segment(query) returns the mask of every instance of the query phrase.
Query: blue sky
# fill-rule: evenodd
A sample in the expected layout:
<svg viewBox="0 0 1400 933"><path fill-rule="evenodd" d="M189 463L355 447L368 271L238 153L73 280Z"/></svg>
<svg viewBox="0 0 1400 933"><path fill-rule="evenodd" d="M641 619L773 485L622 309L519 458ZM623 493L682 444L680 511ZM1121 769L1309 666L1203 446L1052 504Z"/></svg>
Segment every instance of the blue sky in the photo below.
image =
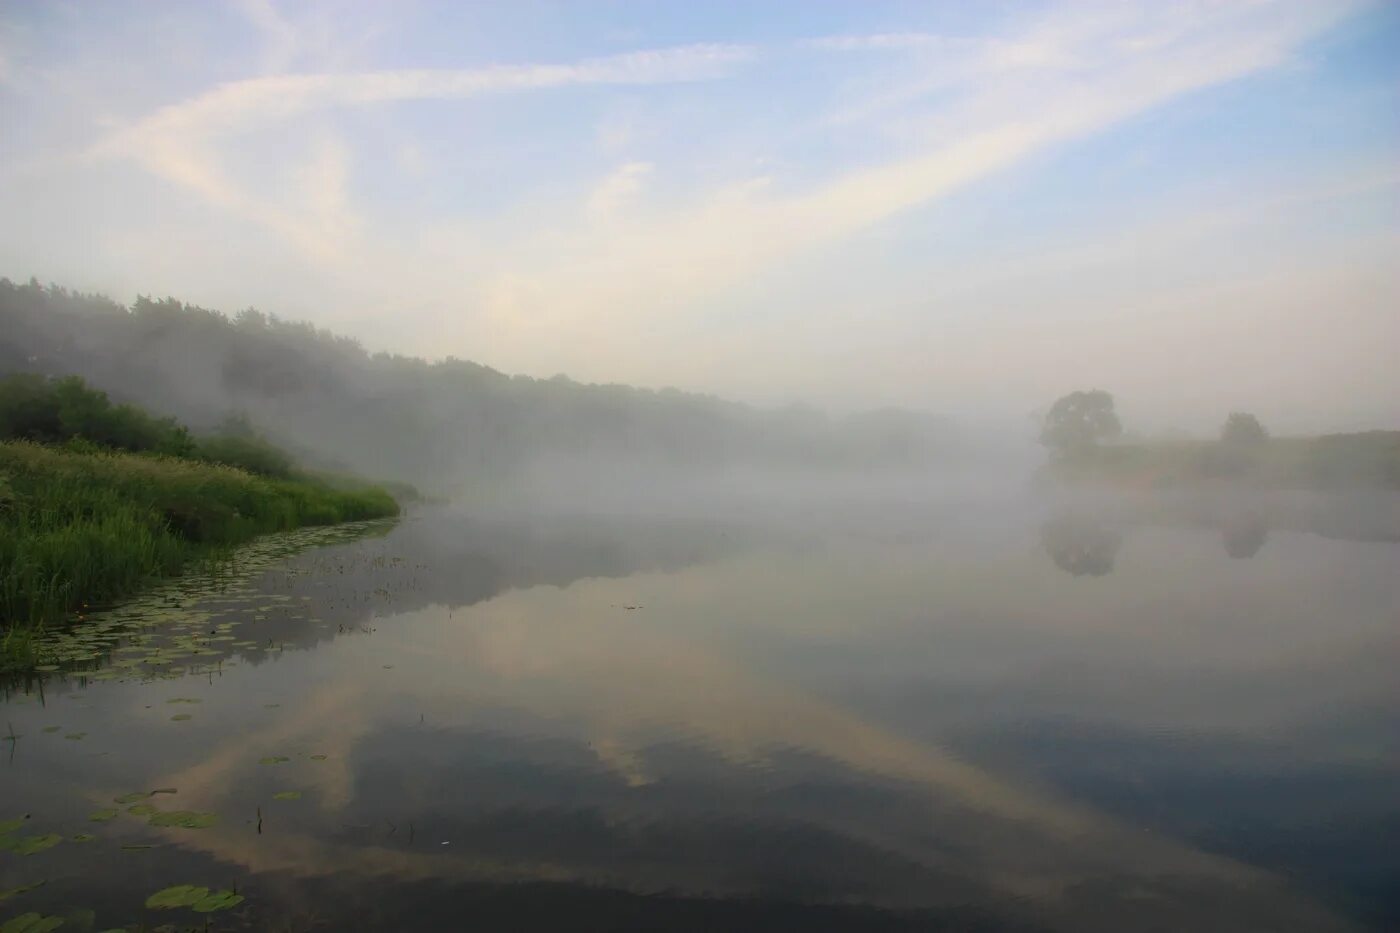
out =
<svg viewBox="0 0 1400 933"><path fill-rule="evenodd" d="M1150 430L1211 430L1229 409L1248 408L1282 430L1400 425L1400 210L1400 3L1337 0L1051 3L705 2L239 3L6 3L0 6L0 175L0 274L53 280L129 300L137 293L169 294L228 311L251 305L356 336L372 349L475 359L508 371L701 390L762 403L810 402L840 408L895 405L1018 419L1072 387L1110 388L1129 422Z"/></svg>

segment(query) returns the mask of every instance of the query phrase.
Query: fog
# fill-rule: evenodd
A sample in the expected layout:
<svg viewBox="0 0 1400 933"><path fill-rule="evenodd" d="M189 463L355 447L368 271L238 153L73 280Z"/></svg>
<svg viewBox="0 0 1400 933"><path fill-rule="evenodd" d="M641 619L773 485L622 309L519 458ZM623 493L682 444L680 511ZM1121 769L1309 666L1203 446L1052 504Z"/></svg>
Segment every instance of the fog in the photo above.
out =
<svg viewBox="0 0 1400 933"><path fill-rule="evenodd" d="M677 7L594 11L559 3L469 10L230 1L210 9L180 4L106 4L98 11L27 2L8 4L0 20L0 194L11 222L0 229L0 274L107 294L126 306L143 294L234 312L250 306L360 341L368 350L474 361L506 373L697 392L774 409L803 404L841 415L891 407L1013 427L1072 387L1107 387L1139 430L1212 434L1226 410L1252 410L1285 434L1395 426L1400 394L1390 348L1400 342L1396 253L1395 10L1390 4L1292 2L1217 5L1032 3L1019 10L870 5L789 13L720 4L692 17Z"/></svg>
<svg viewBox="0 0 1400 933"><path fill-rule="evenodd" d="M196 911L209 929L518 930L1400 930L1400 679L1400 135L1400 5L1382 2L693 3L15 2L0 5L0 723L0 783L17 819L0 822L0 927L22 929L184 928Z"/></svg>

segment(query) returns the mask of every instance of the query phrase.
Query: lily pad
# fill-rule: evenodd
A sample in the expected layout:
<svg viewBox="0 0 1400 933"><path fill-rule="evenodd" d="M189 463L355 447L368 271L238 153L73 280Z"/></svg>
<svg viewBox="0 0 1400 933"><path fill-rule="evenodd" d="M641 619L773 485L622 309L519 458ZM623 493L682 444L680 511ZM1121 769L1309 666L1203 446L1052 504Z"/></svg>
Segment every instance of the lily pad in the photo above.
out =
<svg viewBox="0 0 1400 933"><path fill-rule="evenodd" d="M209 892L207 887L199 887L191 885L178 885L161 890L148 897L145 903L146 907L152 909L172 909L192 906L207 897Z"/></svg>
<svg viewBox="0 0 1400 933"><path fill-rule="evenodd" d="M89 815L89 820L95 822L104 822L109 821L118 815L119 810L112 808L95 811Z"/></svg>
<svg viewBox="0 0 1400 933"><path fill-rule="evenodd" d="M165 827L180 827L194 829L205 828L214 825L218 822L218 815L214 813L191 811L169 811L152 813L148 821L150 825Z"/></svg>
<svg viewBox="0 0 1400 933"><path fill-rule="evenodd" d="M288 762L290 759L285 756L268 756L260 759L258 764L265 765L270 765Z"/></svg>
<svg viewBox="0 0 1400 933"><path fill-rule="evenodd" d="M4 890L0 890L0 901L4 901L11 898L38 888L47 883L43 880L34 883Z"/></svg>
<svg viewBox="0 0 1400 933"><path fill-rule="evenodd" d="M328 756L324 754L314 754L309 756L310 759L316 761L323 761L327 760Z"/></svg>
<svg viewBox="0 0 1400 933"><path fill-rule="evenodd" d="M293 790L280 792L273 795L273 799L278 800L296 800L302 797L301 791Z"/></svg>
<svg viewBox="0 0 1400 933"><path fill-rule="evenodd" d="M65 735L65 739L76 741L85 738L87 732L76 732Z"/></svg>
<svg viewBox="0 0 1400 933"><path fill-rule="evenodd" d="M127 813L138 816L147 816L159 812L157 808L150 804L137 804L128 808Z"/></svg>
<svg viewBox="0 0 1400 933"><path fill-rule="evenodd" d="M48 933L61 927L65 921L61 918L55 917L45 917L37 913L31 912L16 917L0 925L0 933Z"/></svg>
<svg viewBox="0 0 1400 933"><path fill-rule="evenodd" d="M196 903L192 905L191 909L196 912L207 913L230 909L243 902L245 897L228 890L221 890L205 897Z"/></svg>
<svg viewBox="0 0 1400 933"><path fill-rule="evenodd" d="M133 792L114 798L114 802L121 804L125 804L134 803L141 800L149 798L153 792L148 791L144 792Z"/></svg>
<svg viewBox="0 0 1400 933"><path fill-rule="evenodd" d="M71 841L78 842L89 842L95 840L96 836L91 834L81 833L73 836Z"/></svg>
<svg viewBox="0 0 1400 933"><path fill-rule="evenodd" d="M37 836L7 837L0 839L0 848L7 849L21 855L29 855L49 849L62 841L62 836L55 834Z"/></svg>
<svg viewBox="0 0 1400 933"><path fill-rule="evenodd" d="M21 827L28 817L17 818L4 821L0 821L0 836L8 834Z"/></svg>
<svg viewBox="0 0 1400 933"><path fill-rule="evenodd" d="M198 698L175 697L167 700L167 704L197 704L202 702L202 699Z"/></svg>
<svg viewBox="0 0 1400 933"><path fill-rule="evenodd" d="M192 719L192 716L189 714L177 714L170 717L172 721L187 721Z"/></svg>

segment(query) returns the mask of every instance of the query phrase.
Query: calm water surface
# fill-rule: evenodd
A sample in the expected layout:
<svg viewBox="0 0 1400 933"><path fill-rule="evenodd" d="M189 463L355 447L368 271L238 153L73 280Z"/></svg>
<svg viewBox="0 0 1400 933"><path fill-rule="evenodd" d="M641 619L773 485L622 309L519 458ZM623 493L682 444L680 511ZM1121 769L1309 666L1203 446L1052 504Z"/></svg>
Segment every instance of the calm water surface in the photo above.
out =
<svg viewBox="0 0 1400 933"><path fill-rule="evenodd" d="M480 517L424 510L389 530L301 553L193 596L169 592L138 607L148 624L81 673L59 672L9 687L0 717L14 738L0 744L0 821L29 816L14 834L63 840L32 855L0 850L0 891L44 883L0 901L0 920L31 911L66 918L66 930L155 927L243 930L816 929L868 930L1327 930L1400 928L1400 546L1228 523L1222 527L1108 526L1076 514L993 520L967 513L892 523L812 520L762 528L751 521ZM234 890L246 900L216 914L146 908L150 894L180 883ZM151 825L158 813L194 815L209 826Z"/></svg>

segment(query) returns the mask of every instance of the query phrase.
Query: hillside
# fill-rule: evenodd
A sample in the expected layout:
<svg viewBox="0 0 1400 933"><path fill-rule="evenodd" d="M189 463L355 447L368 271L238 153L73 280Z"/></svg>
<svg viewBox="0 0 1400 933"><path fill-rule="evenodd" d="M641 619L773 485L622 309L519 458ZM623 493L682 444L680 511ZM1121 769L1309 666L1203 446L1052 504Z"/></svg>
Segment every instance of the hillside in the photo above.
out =
<svg viewBox="0 0 1400 933"><path fill-rule="evenodd" d="M129 308L100 296L0 279L0 373L78 374L118 398L180 419L197 429L215 426L233 413L243 416L306 463L439 488L454 483L489 484L556 461L576 471L617 461L692 469L742 465L782 467L915 467L951 457L963 442L957 432L941 418L902 411L879 411L837 419L809 409L765 410L692 393L505 375L486 366L449 357L439 362L367 351L353 340L247 309L232 316L175 301L140 298Z"/></svg>

